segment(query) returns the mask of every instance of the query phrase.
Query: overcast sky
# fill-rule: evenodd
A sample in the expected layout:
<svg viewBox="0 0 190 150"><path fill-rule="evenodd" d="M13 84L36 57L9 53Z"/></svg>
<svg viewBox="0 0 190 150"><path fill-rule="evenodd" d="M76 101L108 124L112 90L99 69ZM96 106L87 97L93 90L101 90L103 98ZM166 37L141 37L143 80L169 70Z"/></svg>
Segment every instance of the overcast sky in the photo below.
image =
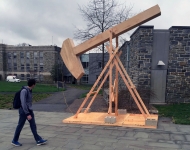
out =
<svg viewBox="0 0 190 150"><path fill-rule="evenodd" d="M80 13L79 14L78 5L84 5L88 3L88 0L0 0L0 43L4 43L10 45L16 45L20 43L28 43L34 46L41 45L50 45L54 44L61 47L63 41L67 38L73 38L73 34L76 26L79 28L85 28L85 24ZM190 0L116 0L122 3L126 3L126 5L133 5L133 13L137 13L141 11L145 10L157 4L161 7L161 16L158 17L144 24L147 25L154 25L154 29L167 29L173 26L190 26L190 21L189 17L190 13ZM129 39L128 34L123 38ZM133 32L131 30L130 34Z"/></svg>

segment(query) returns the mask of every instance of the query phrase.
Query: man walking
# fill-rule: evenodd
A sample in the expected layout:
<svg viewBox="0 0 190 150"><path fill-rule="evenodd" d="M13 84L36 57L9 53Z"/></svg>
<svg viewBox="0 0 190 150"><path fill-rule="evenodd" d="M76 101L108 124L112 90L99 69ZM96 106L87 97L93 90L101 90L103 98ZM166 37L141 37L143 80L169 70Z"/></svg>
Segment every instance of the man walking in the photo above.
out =
<svg viewBox="0 0 190 150"><path fill-rule="evenodd" d="M22 146L22 144L18 142L19 137L22 129L25 123L26 119L27 119L30 125L31 130L33 134L34 138L36 141L37 145L41 145L46 143L48 141L43 139L38 135L37 131L36 122L35 124L35 119L32 107L32 90L35 86L36 82L35 79L29 79L28 82L28 86L26 86L21 90L20 95L21 103L21 107L19 109L19 119L17 127L15 132L14 137L11 144L15 146Z"/></svg>

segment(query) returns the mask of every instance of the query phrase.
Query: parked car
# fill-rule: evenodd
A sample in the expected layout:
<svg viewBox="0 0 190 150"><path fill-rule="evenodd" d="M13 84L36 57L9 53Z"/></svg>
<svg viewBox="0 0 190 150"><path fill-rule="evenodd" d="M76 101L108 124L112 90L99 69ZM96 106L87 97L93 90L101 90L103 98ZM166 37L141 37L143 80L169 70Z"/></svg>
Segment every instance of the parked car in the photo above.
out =
<svg viewBox="0 0 190 150"><path fill-rule="evenodd" d="M16 76L7 76L7 77L6 81L9 82L20 82L20 79L17 79Z"/></svg>

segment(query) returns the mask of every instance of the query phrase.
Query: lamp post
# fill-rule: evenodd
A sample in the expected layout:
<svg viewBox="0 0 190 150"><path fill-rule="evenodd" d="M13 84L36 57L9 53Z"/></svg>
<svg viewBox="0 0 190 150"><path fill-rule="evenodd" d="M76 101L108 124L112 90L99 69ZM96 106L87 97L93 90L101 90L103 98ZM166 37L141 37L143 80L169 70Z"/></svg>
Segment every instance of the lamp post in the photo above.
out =
<svg viewBox="0 0 190 150"><path fill-rule="evenodd" d="M42 71L39 71L39 82L41 82L40 79L40 72Z"/></svg>

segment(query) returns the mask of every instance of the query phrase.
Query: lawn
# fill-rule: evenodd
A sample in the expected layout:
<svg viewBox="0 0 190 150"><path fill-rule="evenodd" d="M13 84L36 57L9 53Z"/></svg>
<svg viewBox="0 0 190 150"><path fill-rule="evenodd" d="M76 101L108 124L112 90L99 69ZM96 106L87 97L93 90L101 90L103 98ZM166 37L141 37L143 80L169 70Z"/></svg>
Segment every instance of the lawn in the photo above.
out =
<svg viewBox="0 0 190 150"><path fill-rule="evenodd" d="M8 109L12 108L12 104L15 92L19 91L23 85L24 86L27 85L27 82L21 81L23 82L17 83L8 82L4 81L0 81L0 109ZM33 90L33 102L36 102L48 97L52 94L49 93L53 92L57 92L58 90L56 86L54 85L48 85L37 83L34 89ZM61 88L61 90L59 87L59 91L62 91L66 89Z"/></svg>
<svg viewBox="0 0 190 150"><path fill-rule="evenodd" d="M0 109L9 109L11 108L12 110L12 104L14 96L14 94L0 94ZM34 93L33 96L33 102L36 102L41 100L50 96L52 94L46 93Z"/></svg>
<svg viewBox="0 0 190 150"><path fill-rule="evenodd" d="M157 108L159 112L159 116L169 117L172 118L173 123L177 124L181 124L190 125L190 103L180 103L182 104L177 104L161 105L154 105L156 106L153 106Z"/></svg>
<svg viewBox="0 0 190 150"><path fill-rule="evenodd" d="M27 84L27 82L22 81L19 83L8 82L4 81L0 81L0 92L15 92L20 90L22 86L26 86ZM36 84L36 85L34 89L33 88L33 92L57 92L58 90L56 86L54 85L48 85L37 83ZM61 88L61 89L59 88L59 90L65 90Z"/></svg>

